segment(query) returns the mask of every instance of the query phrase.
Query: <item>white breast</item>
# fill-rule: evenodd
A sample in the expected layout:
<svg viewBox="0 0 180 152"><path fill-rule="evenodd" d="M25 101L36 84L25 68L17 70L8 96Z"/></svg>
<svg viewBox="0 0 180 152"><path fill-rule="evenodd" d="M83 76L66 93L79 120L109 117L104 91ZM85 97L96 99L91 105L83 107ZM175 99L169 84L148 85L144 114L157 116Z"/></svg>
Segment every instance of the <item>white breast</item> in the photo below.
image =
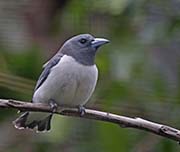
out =
<svg viewBox="0 0 180 152"><path fill-rule="evenodd" d="M55 100L58 104L72 106L84 105L89 99L91 96L95 88L97 80L98 75L98 71L96 65L88 66L82 65L75 61L72 57L65 55L64 55L58 64L54 67L52 69L48 77L42 85L42 86L38 88L34 94L33 98L33 102L47 102L51 99Z"/></svg>

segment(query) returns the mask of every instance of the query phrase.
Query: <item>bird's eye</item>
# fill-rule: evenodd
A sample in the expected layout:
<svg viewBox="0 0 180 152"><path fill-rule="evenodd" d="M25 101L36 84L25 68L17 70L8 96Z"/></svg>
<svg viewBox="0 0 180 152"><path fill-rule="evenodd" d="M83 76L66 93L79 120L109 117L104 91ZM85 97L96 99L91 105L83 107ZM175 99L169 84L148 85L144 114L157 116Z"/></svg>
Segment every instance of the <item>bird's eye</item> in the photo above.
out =
<svg viewBox="0 0 180 152"><path fill-rule="evenodd" d="M80 43L83 44L87 42L87 40L83 38L81 40L80 38Z"/></svg>

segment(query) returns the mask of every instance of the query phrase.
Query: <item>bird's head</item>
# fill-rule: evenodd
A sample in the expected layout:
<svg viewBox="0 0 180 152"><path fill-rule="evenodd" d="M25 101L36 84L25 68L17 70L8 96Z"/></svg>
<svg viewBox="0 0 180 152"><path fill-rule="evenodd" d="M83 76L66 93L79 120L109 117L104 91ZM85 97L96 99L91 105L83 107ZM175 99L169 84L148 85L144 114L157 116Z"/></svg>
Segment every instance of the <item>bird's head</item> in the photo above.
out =
<svg viewBox="0 0 180 152"><path fill-rule="evenodd" d="M96 38L89 34L81 34L76 36L75 36L66 41L60 50L61 53L71 56L76 60L81 63L85 65L93 65L94 63L94 61L95 55L99 47L109 42L109 40L102 38Z"/></svg>

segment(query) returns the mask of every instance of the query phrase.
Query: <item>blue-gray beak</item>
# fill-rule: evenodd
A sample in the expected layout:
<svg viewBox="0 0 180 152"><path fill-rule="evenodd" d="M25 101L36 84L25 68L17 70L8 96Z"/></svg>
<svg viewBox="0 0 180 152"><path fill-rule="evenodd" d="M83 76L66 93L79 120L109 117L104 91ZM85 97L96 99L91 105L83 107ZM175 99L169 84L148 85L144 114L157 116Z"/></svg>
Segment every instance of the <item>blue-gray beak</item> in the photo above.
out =
<svg viewBox="0 0 180 152"><path fill-rule="evenodd" d="M102 38L95 38L91 43L92 47L96 49L97 49L101 46L107 43L109 43L109 40Z"/></svg>

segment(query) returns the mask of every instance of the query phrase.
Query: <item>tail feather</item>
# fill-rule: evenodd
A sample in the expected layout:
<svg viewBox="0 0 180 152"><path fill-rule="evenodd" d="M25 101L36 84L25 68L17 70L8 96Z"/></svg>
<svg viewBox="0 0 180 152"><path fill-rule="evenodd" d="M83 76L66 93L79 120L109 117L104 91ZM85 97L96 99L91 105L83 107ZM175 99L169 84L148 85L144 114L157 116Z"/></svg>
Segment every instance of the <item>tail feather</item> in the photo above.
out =
<svg viewBox="0 0 180 152"><path fill-rule="evenodd" d="M46 131L50 130L51 126L50 127L52 115L51 113L49 116L42 120L38 122L38 131L43 131L48 130Z"/></svg>
<svg viewBox="0 0 180 152"><path fill-rule="evenodd" d="M15 127L16 128L21 129L25 129L26 127L25 123L26 123L29 113L30 112L26 112L24 113L14 121L13 122L13 123Z"/></svg>
<svg viewBox="0 0 180 152"><path fill-rule="evenodd" d="M28 112L26 112L24 113L14 121L13 122L13 123L15 127L15 128L20 129L31 129L31 130L35 128L37 129L37 132L45 132L50 130L51 126L51 122L52 114L51 114L43 119L37 120L29 120L29 116L32 114Z"/></svg>

